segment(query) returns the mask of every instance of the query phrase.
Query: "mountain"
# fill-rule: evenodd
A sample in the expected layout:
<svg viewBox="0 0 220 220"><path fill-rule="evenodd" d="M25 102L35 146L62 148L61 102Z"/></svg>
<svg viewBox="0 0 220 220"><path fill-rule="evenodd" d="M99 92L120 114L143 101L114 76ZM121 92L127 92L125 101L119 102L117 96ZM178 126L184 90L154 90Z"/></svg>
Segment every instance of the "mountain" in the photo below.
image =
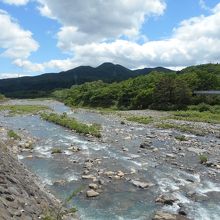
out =
<svg viewBox="0 0 220 220"><path fill-rule="evenodd" d="M78 85L87 82L101 80L109 83L114 82L118 82L133 77L140 75L147 74L153 71L159 71L168 72L173 71L162 67L152 68L148 68L133 70L128 69L122 66L117 64L107 63L103 63L103 64L95 68L88 66L80 66L70 70L57 73L48 73L36 76L30 77L22 77L18 78L4 79L0 80L0 92L8 97L19 98L36 97L40 97L45 96L51 91L61 88L69 88L73 85Z"/></svg>

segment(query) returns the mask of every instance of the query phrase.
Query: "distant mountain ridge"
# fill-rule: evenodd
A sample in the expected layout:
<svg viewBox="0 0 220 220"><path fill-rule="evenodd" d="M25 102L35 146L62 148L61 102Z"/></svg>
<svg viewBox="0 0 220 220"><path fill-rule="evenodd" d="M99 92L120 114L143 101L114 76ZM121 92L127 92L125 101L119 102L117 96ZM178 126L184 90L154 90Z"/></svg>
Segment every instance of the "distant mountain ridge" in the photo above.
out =
<svg viewBox="0 0 220 220"><path fill-rule="evenodd" d="M32 76L25 77L6 79L0 80L0 93L4 94L9 97L17 98L38 97L46 96L50 91L61 88L69 88L73 85L78 85L87 82L101 80L108 83L122 81L130 78L149 73L153 71L172 72L172 70L163 67L149 68L139 69L135 70L131 70L122 66L118 64L108 63L104 63L99 66L94 68L90 66L80 66L70 70L57 73L48 73L36 76L30 77Z"/></svg>

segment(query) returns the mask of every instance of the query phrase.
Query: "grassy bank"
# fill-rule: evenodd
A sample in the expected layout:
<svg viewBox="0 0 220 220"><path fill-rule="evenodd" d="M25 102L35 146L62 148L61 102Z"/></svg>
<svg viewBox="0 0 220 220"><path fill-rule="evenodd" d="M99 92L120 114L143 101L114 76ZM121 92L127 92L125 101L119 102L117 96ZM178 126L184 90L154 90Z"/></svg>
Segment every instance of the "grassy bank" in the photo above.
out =
<svg viewBox="0 0 220 220"><path fill-rule="evenodd" d="M50 109L46 106L38 105L0 105L0 111L6 111L10 112L8 113L12 115L19 114L36 114L40 112L41 111Z"/></svg>
<svg viewBox="0 0 220 220"><path fill-rule="evenodd" d="M134 122L142 124L148 124L152 122L153 122L153 118L149 116L150 117L144 116L130 116L125 118L127 119L126 120L133 122Z"/></svg>
<svg viewBox="0 0 220 220"><path fill-rule="evenodd" d="M171 117L174 119L178 120L191 121L198 122L215 123L220 123L220 113L203 112L191 111L179 111L181 112L177 112Z"/></svg>
<svg viewBox="0 0 220 220"><path fill-rule="evenodd" d="M75 119L71 117L69 117L65 114L61 115L54 113L46 114L48 113L42 113L41 116L41 118L45 120L62 126L75 131L78 133L83 134L89 134L96 137L101 137L101 131L100 133L101 128L100 125L95 124L91 125L89 125L79 122Z"/></svg>
<svg viewBox="0 0 220 220"><path fill-rule="evenodd" d="M173 112L172 116L171 117L172 119L181 120L198 122L215 123L220 123L220 105L215 105L213 106L205 104L201 104L199 105L189 106L187 111L179 111Z"/></svg>
<svg viewBox="0 0 220 220"><path fill-rule="evenodd" d="M157 128L168 129L172 129L179 130L179 131L193 134L203 136L204 134L204 132L193 127L188 125L175 124L163 121L161 123L157 123L156 126Z"/></svg>

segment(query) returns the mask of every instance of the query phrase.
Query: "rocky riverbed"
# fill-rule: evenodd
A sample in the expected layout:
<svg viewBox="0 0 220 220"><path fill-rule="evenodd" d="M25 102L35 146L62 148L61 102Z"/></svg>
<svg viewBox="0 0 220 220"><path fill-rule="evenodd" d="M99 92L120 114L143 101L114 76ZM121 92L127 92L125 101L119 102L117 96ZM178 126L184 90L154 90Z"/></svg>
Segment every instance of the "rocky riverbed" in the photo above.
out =
<svg viewBox="0 0 220 220"><path fill-rule="evenodd" d="M97 123L102 125L102 138L98 139L88 136L80 136L61 127L41 120L38 116L18 116L10 117L0 116L0 122L10 128L27 134L33 138L32 149L22 150L17 151L19 159L34 173L38 175L40 179L58 199L64 200L74 190L81 189L79 194L72 201L77 207L81 219L152 219L156 220L165 219L219 220L220 212L220 142L219 138L220 124L199 123L165 119L169 114L165 112L149 111L134 111L104 114L81 109L72 110L57 102L51 101L39 102L46 105L60 113L64 112L85 123ZM190 129L184 132L174 128L170 129L158 128L158 121L145 125L126 121L127 115L150 116L178 126L190 126ZM36 101L10 101L19 104L40 104ZM59 153L52 153L53 148L60 149ZM201 155L205 156L205 160L201 162Z"/></svg>

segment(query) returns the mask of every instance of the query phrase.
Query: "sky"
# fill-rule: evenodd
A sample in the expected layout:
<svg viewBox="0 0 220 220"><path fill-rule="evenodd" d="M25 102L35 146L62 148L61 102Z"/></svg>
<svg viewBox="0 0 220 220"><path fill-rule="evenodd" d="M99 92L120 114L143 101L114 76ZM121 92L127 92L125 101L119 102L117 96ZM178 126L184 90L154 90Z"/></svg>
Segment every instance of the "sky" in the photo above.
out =
<svg viewBox="0 0 220 220"><path fill-rule="evenodd" d="M0 78L6 78L40 74L48 72L61 72L82 65L89 65L95 67L105 62L111 62L122 65L131 69L162 66L178 70L191 65L220 62L220 0L214 0L61 0L0 0Z"/></svg>

